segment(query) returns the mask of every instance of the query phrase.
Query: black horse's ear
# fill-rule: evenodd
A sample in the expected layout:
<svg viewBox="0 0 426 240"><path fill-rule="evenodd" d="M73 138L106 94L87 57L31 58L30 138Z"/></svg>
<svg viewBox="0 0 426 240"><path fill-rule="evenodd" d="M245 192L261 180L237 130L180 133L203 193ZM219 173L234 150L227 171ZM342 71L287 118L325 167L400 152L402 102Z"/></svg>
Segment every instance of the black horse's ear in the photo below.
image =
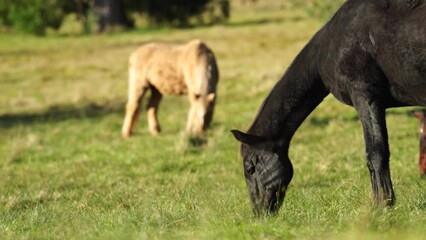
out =
<svg viewBox="0 0 426 240"><path fill-rule="evenodd" d="M241 142L247 144L252 145L257 144L261 142L262 142L262 138L258 136L245 133L242 132L238 130L231 130L231 131L236 139Z"/></svg>

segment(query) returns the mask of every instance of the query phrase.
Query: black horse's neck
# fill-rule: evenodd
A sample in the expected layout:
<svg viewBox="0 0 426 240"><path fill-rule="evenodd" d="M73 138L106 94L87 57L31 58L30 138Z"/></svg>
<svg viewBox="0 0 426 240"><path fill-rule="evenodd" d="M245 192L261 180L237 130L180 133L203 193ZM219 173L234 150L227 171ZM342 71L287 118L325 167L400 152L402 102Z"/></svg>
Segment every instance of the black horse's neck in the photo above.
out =
<svg viewBox="0 0 426 240"><path fill-rule="evenodd" d="M267 139L284 141L285 144L289 144L292 137L297 129L305 119L320 103L329 93L323 84L317 70L315 62L315 54L316 48L311 41L299 54L283 76L274 87L264 102L248 132L250 134L261 136Z"/></svg>

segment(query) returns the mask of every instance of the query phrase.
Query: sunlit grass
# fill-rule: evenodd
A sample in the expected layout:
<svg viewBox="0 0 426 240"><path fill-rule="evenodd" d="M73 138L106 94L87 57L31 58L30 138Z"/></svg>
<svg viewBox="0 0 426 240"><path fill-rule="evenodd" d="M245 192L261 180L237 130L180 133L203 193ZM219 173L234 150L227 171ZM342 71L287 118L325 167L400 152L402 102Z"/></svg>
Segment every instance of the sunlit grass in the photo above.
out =
<svg viewBox="0 0 426 240"><path fill-rule="evenodd" d="M397 201L393 208L375 209L370 205L370 179L365 163L362 130L355 111L329 96L303 124L294 137L289 153L296 171L281 212L273 218L256 219L252 215L243 177L241 160L238 156L238 144L228 131L232 129L247 129L266 95L302 47L321 26L322 22L308 18L301 13L259 4L258 8L247 6L236 12L228 24L190 29L151 31L146 30L97 36L51 36L44 38L16 35L0 36L0 177L0 235L4 239L285 239L422 239L426 220L426 182L418 177L417 167L418 147L418 121L409 115L408 108L388 111L388 124L391 152L391 169ZM149 135L144 111L141 115L134 138L124 141L120 137L127 85L127 59L130 52L142 44L151 41L184 42L193 38L202 38L216 53L221 75L218 91L218 103L212 128L208 133L207 142L199 146L192 144L183 133L188 105L186 98L166 96L161 104L159 116L163 131L157 138Z"/></svg>

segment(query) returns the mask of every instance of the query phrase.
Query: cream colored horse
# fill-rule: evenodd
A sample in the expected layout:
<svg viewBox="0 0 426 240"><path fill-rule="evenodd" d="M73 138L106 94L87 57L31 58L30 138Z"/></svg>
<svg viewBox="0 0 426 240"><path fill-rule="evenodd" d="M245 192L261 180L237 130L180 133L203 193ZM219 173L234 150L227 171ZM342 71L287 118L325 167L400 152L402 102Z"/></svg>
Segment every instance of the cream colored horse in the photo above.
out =
<svg viewBox="0 0 426 240"><path fill-rule="evenodd" d="M147 105L147 115L150 134L157 135L160 131L160 127L157 116L159 104L164 94L169 95L188 95L191 106L188 116L186 128L186 132L190 134L203 135L212 120L216 96L216 87L219 76L218 68L216 62L213 52L208 48L206 44L199 40L193 40L184 45L176 45L160 43L151 43L141 47L131 54L129 61L129 75L128 98L122 132L123 139L131 136L137 117L139 108L143 97L147 90L151 90L151 95Z"/></svg>

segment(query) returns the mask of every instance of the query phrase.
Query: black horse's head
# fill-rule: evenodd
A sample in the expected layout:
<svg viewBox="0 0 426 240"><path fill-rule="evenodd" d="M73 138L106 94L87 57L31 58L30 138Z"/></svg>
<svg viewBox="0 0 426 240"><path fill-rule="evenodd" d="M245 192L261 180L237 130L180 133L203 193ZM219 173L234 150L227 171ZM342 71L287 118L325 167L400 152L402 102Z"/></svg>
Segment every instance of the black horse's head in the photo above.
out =
<svg viewBox="0 0 426 240"><path fill-rule="evenodd" d="M237 140L241 142L241 153L243 160L245 178L255 214L259 215L276 213L280 207L284 199L286 189L292 178L293 174L293 170L292 165L289 159L285 145L279 141L265 139L265 138L244 133L237 130L231 130Z"/></svg>

